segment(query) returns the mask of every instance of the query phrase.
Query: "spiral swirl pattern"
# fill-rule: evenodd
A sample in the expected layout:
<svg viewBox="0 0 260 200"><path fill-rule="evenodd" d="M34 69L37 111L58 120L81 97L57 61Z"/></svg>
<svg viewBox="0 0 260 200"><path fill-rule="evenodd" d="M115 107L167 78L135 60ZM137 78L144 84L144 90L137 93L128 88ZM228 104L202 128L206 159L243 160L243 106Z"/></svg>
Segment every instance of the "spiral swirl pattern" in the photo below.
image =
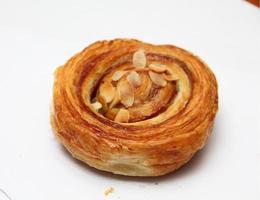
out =
<svg viewBox="0 0 260 200"><path fill-rule="evenodd" d="M74 157L98 169L124 175L135 176L159 176L173 171L189 161L196 152L203 147L212 129L213 122L218 108L217 82L214 75L207 65L200 59L187 51L171 45L154 45L135 40L117 39L116 40L96 42L71 58L67 63L56 70L53 96L54 108L51 118L54 131L58 139L71 153Z"/></svg>

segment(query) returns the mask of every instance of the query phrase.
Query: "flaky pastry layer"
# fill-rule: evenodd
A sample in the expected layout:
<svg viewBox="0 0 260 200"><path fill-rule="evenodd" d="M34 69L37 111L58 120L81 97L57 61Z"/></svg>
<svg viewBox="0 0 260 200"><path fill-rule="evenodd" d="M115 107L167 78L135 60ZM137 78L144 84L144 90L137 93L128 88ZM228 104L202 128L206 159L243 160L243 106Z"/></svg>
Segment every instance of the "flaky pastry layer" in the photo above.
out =
<svg viewBox="0 0 260 200"><path fill-rule="evenodd" d="M53 111L51 115L51 120L54 131L58 139L74 157L97 169L130 176L160 176L176 170L190 160L195 153L204 146L211 132L218 105L217 83L214 75L207 65L199 58L186 50L170 45L154 45L131 39L117 39L109 41L99 41L89 46L74 56L65 64L57 69L55 73L55 80L53 92ZM142 113L138 113L138 109L145 107L137 104L137 109L133 106L128 108L133 120L126 123L120 123L93 109L92 102L98 88L105 75L127 63L130 65L133 54L142 48L146 55L147 62L160 62L166 65L178 76L176 82L167 82L167 86L159 88L156 94L160 100L156 102L156 97L151 97L155 102L151 107L147 99L142 101L147 104ZM139 95L144 95L147 87L153 87L148 75L140 74L143 79L142 91ZM140 96L139 99L148 98L149 94L144 97ZM160 109L153 112L156 106ZM167 94L172 95L169 99ZM149 113L144 116L144 112Z"/></svg>

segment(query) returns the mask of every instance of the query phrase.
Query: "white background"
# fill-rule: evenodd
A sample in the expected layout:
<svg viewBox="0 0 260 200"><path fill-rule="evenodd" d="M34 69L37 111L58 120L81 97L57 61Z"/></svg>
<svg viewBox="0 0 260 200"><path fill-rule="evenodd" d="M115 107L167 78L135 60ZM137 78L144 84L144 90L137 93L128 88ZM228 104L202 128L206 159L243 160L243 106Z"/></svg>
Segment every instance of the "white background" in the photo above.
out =
<svg viewBox="0 0 260 200"><path fill-rule="evenodd" d="M47 0L43 1L24 1L0 0L0 188L6 192L12 200L100 200L104 199L139 200L182 200L186 199L201 200L206 199L217 200L221 199L252 200L260 199L259 171L260 154L259 150L260 118L259 78L260 62L260 10L252 5L240 0L230 1L208 0L200 1L174 0L140 1L130 0L88 1L84 0L58 1ZM90 168L71 158L55 139L49 124L49 106L52 94L53 72L57 66L61 65L74 54L96 40L111 39L118 37L137 38L147 42L161 44L173 44L188 49L204 59L216 74L219 84L220 109L217 116L214 132L206 147L193 158L186 166L174 173L160 178L130 178L103 173ZM111 185L116 191L106 197L103 192ZM0 200L6 199L0 190Z"/></svg>

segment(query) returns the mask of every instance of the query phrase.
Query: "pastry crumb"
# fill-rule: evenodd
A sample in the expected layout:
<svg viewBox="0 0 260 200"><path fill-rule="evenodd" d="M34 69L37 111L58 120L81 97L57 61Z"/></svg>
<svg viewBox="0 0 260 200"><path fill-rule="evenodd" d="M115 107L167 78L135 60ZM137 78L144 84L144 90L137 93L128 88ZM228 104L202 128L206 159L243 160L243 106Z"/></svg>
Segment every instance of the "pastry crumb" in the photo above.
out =
<svg viewBox="0 0 260 200"><path fill-rule="evenodd" d="M109 194L114 192L114 188L112 187L110 187L106 189L104 193L106 197L107 196L109 195Z"/></svg>

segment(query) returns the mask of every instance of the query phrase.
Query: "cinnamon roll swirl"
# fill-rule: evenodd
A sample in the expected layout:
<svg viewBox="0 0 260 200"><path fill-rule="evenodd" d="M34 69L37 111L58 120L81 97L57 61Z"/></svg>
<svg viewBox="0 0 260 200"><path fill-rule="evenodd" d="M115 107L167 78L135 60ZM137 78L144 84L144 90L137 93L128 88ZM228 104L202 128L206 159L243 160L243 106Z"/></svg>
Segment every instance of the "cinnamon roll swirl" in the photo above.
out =
<svg viewBox="0 0 260 200"><path fill-rule="evenodd" d="M58 139L74 157L97 169L130 176L159 176L173 171L180 167L190 160L195 153L204 146L211 132L218 105L217 83L214 74L200 58L185 50L172 45L155 45L135 40L119 39L108 41L99 41L89 46L74 56L66 64L56 69L53 95L54 109L51 115L52 126Z"/></svg>

